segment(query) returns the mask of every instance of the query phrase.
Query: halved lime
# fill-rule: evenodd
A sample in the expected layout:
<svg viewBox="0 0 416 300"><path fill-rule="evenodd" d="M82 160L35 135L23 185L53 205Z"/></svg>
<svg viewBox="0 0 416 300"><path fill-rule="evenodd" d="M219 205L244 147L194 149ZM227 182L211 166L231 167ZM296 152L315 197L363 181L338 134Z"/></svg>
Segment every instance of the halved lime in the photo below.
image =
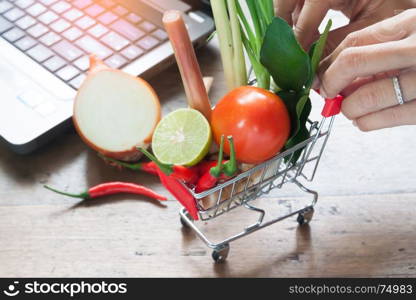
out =
<svg viewBox="0 0 416 300"><path fill-rule="evenodd" d="M172 112L162 119L156 128L153 135L152 142L152 147L154 155L163 163L170 164L189 166L195 165L205 157L210 148L212 140L212 135L209 123L203 115L198 110L188 109L180 109Z"/></svg>

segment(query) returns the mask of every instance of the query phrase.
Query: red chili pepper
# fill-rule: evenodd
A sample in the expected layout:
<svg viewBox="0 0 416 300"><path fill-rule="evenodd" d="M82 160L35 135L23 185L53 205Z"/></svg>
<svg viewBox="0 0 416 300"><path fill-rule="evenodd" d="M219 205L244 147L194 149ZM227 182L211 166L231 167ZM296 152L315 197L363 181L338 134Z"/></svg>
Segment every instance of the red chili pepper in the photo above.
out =
<svg viewBox="0 0 416 300"><path fill-rule="evenodd" d="M156 164L152 161L148 162L134 163L128 163L113 159L105 156L101 154L98 154L102 159L106 161L119 167L123 167L131 170L138 171L143 171L150 174L155 175L157 175L157 168Z"/></svg>
<svg viewBox="0 0 416 300"><path fill-rule="evenodd" d="M131 183L119 182L110 182L98 185L91 188L87 191L79 194L73 194L60 191L45 185L44 187L56 193L71 197L85 199L85 200L94 199L99 197L121 193L127 193L147 196L147 197L166 202L167 198L157 193L150 189L143 186Z"/></svg>
<svg viewBox="0 0 416 300"><path fill-rule="evenodd" d="M154 156L146 150L142 148L138 148L143 154L156 164L163 173L168 176L172 176L172 177L183 181L188 184L195 184L198 180L199 177L197 168L195 167L189 168L182 166L169 164L165 164L161 162Z"/></svg>
<svg viewBox="0 0 416 300"><path fill-rule="evenodd" d="M192 195L188 189L184 186L176 179L171 176L166 175L162 170L158 169L158 174L161 182L170 193L182 204L189 213L191 217L195 220L199 219L198 215L198 211L195 198Z"/></svg>
<svg viewBox="0 0 416 300"><path fill-rule="evenodd" d="M215 186L219 180L220 175L222 174L223 168L223 154L224 136L221 136L221 140L219 153L218 160L216 166L213 167L201 177L200 178L197 183L195 190L196 193L200 193L209 189Z"/></svg>
<svg viewBox="0 0 416 300"><path fill-rule="evenodd" d="M197 165L198 171L200 177L204 175L206 173L212 168L216 166L218 163L218 161L216 160L211 160L207 161L203 161ZM227 162L226 160L223 160L223 164Z"/></svg>

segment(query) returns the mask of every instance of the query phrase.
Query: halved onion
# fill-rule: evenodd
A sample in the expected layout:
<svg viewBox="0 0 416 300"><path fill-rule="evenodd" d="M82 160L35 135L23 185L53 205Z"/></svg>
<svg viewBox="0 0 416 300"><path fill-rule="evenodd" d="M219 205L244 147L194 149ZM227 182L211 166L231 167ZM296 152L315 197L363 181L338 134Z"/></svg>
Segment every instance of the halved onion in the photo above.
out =
<svg viewBox="0 0 416 300"><path fill-rule="evenodd" d="M84 142L93 149L108 157L126 161L133 161L140 158L141 152L136 149L138 146L146 148L150 145L153 132L161 117L161 112L159 99L152 87L142 79L108 67L94 56L90 56L90 72L78 91L75 101L73 118L76 130Z"/></svg>

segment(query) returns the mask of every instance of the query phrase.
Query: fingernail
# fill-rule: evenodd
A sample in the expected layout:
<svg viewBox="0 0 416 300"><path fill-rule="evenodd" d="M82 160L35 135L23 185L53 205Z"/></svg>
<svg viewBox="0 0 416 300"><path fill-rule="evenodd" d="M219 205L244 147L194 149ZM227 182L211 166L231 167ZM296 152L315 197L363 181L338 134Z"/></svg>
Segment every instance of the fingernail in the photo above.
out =
<svg viewBox="0 0 416 300"><path fill-rule="evenodd" d="M353 126L358 127L357 121L355 120L352 122Z"/></svg>

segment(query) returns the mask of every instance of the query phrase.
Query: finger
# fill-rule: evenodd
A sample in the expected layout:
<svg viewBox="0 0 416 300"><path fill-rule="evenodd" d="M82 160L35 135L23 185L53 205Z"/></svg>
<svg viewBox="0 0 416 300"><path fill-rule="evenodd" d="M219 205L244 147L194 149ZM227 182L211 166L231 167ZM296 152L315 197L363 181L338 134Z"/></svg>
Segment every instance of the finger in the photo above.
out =
<svg viewBox="0 0 416 300"><path fill-rule="evenodd" d="M416 101L412 101L403 105L397 106L390 108L374 113L365 116L361 118L354 120L358 128L363 131L371 131L381 129L394 127L408 125L416 125Z"/></svg>
<svg viewBox="0 0 416 300"><path fill-rule="evenodd" d="M295 25L295 32L299 42L307 50L312 42L313 42L314 34L318 29L322 21L325 17L330 8L329 1L317 0L305 0L304 4L297 22Z"/></svg>
<svg viewBox="0 0 416 300"><path fill-rule="evenodd" d="M402 16L397 16L382 21L378 23L369 26L363 29L349 33L346 37L327 59L329 64L335 61L338 56L347 48L384 43L386 42L402 40L407 37L411 31L410 26L406 26L400 19L406 19ZM369 24L368 23L359 22L350 25L357 28L364 27ZM350 29L346 26L340 33L344 33Z"/></svg>
<svg viewBox="0 0 416 300"><path fill-rule="evenodd" d="M292 14L295 10L296 6L298 2L297 0L276 0L276 15L286 20L291 27L293 25Z"/></svg>
<svg viewBox="0 0 416 300"><path fill-rule="evenodd" d="M351 22L351 23L347 25L333 30L329 32L328 38L325 50L325 57L327 57L333 53L340 45L346 38L347 36L353 32L355 32L360 30L373 24L372 20L364 19L366 20L355 21L357 22Z"/></svg>
<svg viewBox="0 0 416 300"><path fill-rule="evenodd" d="M345 98L346 99L347 98L361 87L367 84L369 84L377 80L373 77L375 76L369 76L367 77L362 77L355 80L347 87L341 92L341 96L342 94Z"/></svg>
<svg viewBox="0 0 416 300"><path fill-rule="evenodd" d="M359 88L353 93L347 97L345 99L342 106L342 113L349 119L357 119L366 115L392 107L397 106L398 102L391 78L386 78L366 84ZM400 75L399 79L403 93L404 99L416 99L416 87L414 83L416 80L416 72L410 72Z"/></svg>
<svg viewBox="0 0 416 300"><path fill-rule="evenodd" d="M344 50L327 70L324 74L320 74L322 95L329 98L333 98L341 91L353 82L356 78L361 77L371 76L371 75L396 69L404 69L412 66L415 55L412 46L413 42L407 43L404 41L399 41L367 46L354 47Z"/></svg>
<svg viewBox="0 0 416 300"><path fill-rule="evenodd" d="M391 78L394 76L398 76L400 75L400 71L395 70L393 71L385 72L381 73L371 76L365 77L361 77L355 80L341 92L341 96L342 95L346 98L348 97L357 90L361 87L372 82L383 79L387 78Z"/></svg>
<svg viewBox="0 0 416 300"><path fill-rule="evenodd" d="M296 7L292 14L292 18L293 24L295 24L297 23L302 9L304 4L305 0L298 0Z"/></svg>

